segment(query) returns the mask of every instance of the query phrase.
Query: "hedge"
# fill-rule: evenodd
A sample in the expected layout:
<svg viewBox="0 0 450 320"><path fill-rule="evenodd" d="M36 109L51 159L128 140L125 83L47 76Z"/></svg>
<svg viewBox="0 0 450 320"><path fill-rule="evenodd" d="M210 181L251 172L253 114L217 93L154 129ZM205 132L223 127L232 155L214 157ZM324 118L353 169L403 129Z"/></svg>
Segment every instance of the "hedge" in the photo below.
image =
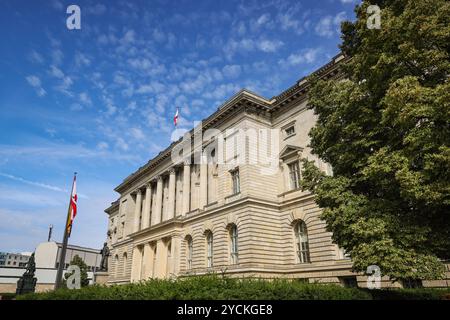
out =
<svg viewBox="0 0 450 320"><path fill-rule="evenodd" d="M353 288L345 288L338 285L305 283L281 279L274 280L223 278L216 276L204 276L175 280L162 280L154 279L143 282L131 284L107 286L94 285L82 288L78 290L61 289L54 291L17 296L17 300L359 300L382 299L441 299L446 294L450 294L450 290L428 289L420 289L372 290Z"/></svg>

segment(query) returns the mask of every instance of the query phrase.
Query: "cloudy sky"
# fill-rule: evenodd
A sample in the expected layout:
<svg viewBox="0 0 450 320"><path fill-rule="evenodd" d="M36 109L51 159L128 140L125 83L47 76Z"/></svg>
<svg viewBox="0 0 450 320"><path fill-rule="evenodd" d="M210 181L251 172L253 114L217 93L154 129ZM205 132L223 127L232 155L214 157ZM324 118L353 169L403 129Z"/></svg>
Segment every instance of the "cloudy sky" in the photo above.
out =
<svg viewBox="0 0 450 320"><path fill-rule="evenodd" d="M173 127L172 121L176 108L180 108L180 126L187 129L216 110L218 106L243 87L270 98L292 85L295 81L324 64L338 52L340 21L354 18L353 8L357 0L286 1L282 0L226 1L211 0L171 1L123 1L3 0L0 12L0 35L2 42L0 59L0 251L16 252L33 251L39 242L46 241L49 223L54 225L53 239L61 241L73 171L78 171L79 210L70 240L72 244L100 248L106 236L107 215L102 211L118 197L113 188L170 143ZM66 26L66 7L76 3L81 9L81 30L68 30Z"/></svg>

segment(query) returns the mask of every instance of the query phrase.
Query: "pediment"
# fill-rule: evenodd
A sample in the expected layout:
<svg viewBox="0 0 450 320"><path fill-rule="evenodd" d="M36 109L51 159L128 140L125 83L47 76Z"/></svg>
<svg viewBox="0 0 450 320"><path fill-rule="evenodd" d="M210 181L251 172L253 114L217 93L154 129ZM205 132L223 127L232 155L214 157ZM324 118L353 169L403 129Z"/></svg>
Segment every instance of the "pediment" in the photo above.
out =
<svg viewBox="0 0 450 320"><path fill-rule="evenodd" d="M298 146L290 145L286 145L281 151L279 155L280 160L281 159L284 159L291 156L296 155L297 155L303 151L303 148Z"/></svg>

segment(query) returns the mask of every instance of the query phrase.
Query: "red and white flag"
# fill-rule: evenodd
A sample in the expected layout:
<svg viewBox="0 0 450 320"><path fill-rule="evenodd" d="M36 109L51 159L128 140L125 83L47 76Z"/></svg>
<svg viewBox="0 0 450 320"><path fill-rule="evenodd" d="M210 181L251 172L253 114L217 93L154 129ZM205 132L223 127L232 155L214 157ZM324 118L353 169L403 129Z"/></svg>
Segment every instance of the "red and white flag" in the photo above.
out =
<svg viewBox="0 0 450 320"><path fill-rule="evenodd" d="M76 176L75 174L73 182L71 198L70 199L69 212L68 216L67 225L66 224L68 235L70 235L74 219L77 213L77 199L76 180Z"/></svg>
<svg viewBox="0 0 450 320"><path fill-rule="evenodd" d="M175 127L177 126L179 115L179 110L177 107L176 113L174 117L174 123Z"/></svg>

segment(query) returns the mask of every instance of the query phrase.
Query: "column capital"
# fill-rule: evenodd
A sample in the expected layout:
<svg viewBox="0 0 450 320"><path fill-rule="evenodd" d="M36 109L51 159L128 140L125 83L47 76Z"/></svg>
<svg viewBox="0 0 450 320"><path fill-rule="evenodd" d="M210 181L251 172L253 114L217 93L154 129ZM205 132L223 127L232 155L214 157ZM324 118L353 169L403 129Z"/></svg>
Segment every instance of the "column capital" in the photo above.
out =
<svg viewBox="0 0 450 320"><path fill-rule="evenodd" d="M184 161L183 159L183 164L186 168L186 166L190 166L191 164L191 160L189 159L185 159Z"/></svg>
<svg viewBox="0 0 450 320"><path fill-rule="evenodd" d="M168 169L169 174L175 174L176 172L176 168L174 167L172 167Z"/></svg>
<svg viewBox="0 0 450 320"><path fill-rule="evenodd" d="M135 193L136 195L141 194L142 194L141 188L137 188L132 192Z"/></svg>
<svg viewBox="0 0 450 320"><path fill-rule="evenodd" d="M145 184L146 188L151 188L152 186L152 182L154 181L151 180L149 181Z"/></svg>

